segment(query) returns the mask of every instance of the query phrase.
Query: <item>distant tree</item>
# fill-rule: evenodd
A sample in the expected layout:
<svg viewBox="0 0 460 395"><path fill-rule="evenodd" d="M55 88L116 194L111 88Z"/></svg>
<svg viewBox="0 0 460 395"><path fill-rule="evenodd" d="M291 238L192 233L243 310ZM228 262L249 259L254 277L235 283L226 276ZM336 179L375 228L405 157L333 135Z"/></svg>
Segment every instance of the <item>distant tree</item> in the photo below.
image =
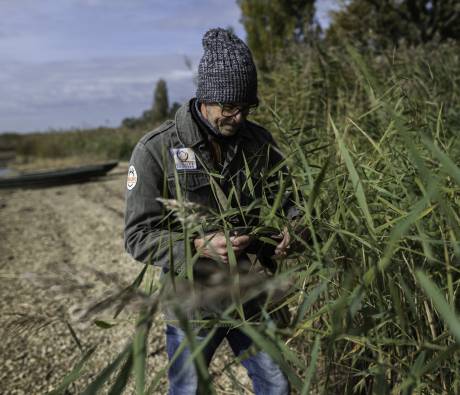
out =
<svg viewBox="0 0 460 395"><path fill-rule="evenodd" d="M169 107L167 87L166 83L163 79L159 79L157 83L155 88L152 107L152 112L151 114L152 118L152 122L157 123L162 121L168 118L169 112Z"/></svg>
<svg viewBox="0 0 460 395"><path fill-rule="evenodd" d="M144 111L139 119L139 122L144 125L151 125L153 122L153 109L149 109Z"/></svg>
<svg viewBox="0 0 460 395"><path fill-rule="evenodd" d="M236 0L241 10L241 21L245 28L247 35L247 42L252 51L259 68L263 70L267 70L278 52L293 42L303 42L307 41L317 32L318 26L314 19L315 9L315 0Z"/></svg>
<svg viewBox="0 0 460 395"><path fill-rule="evenodd" d="M133 129L137 127L139 122L138 118L132 117L127 117L122 120L122 127L130 129Z"/></svg>
<svg viewBox="0 0 460 395"><path fill-rule="evenodd" d="M171 107L169 111L169 117L170 119L174 119L176 113L179 108L180 108L181 104L177 102L174 102Z"/></svg>
<svg viewBox="0 0 460 395"><path fill-rule="evenodd" d="M167 119L173 119L177 111L181 105L177 102L174 102L170 108L168 104L168 95L166 83L164 80L160 79L157 83L154 92L152 107L153 108L143 111L141 117L129 117L122 120L122 126L129 129L147 129L155 126Z"/></svg>
<svg viewBox="0 0 460 395"><path fill-rule="evenodd" d="M351 0L339 11L333 13L332 22L327 32L327 39L334 41L344 36L364 46L375 49L397 46L402 42L412 45L424 44L431 41L443 42L449 39L460 40L460 2L456 0Z"/></svg>
<svg viewBox="0 0 460 395"><path fill-rule="evenodd" d="M145 110L140 117L128 117L123 119L122 122L122 126L129 129L144 129L152 127L154 123L153 122L152 111L150 108L149 110Z"/></svg>

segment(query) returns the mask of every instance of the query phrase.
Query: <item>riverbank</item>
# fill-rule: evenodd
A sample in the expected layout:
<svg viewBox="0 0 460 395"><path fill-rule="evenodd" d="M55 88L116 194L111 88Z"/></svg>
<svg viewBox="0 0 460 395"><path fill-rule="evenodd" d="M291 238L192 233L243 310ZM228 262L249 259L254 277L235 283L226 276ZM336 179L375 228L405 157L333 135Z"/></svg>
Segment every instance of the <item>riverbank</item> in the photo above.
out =
<svg viewBox="0 0 460 395"><path fill-rule="evenodd" d="M123 347L133 332L134 315L126 314L111 329L101 329L92 322L76 326L71 313L74 308L84 306L133 281L141 269L140 265L125 253L122 240L125 182L127 163L123 161L105 177L95 182L42 189L0 191L0 279L0 314L3 333L0 349L0 378L2 394L44 394L53 389L80 359L82 354L66 323L70 321L83 349L98 345L83 376L69 387L69 394L78 394ZM157 316L150 340L147 376L151 378L167 364L164 348L163 321ZM233 359L225 344L226 351L213 361L212 368L218 393L242 393L231 390L231 381L222 368ZM244 384L243 393L250 393L248 381L241 367L231 368ZM167 382L163 377L157 394L167 393ZM107 314L100 319L111 320L111 315ZM133 393L133 383L125 393Z"/></svg>

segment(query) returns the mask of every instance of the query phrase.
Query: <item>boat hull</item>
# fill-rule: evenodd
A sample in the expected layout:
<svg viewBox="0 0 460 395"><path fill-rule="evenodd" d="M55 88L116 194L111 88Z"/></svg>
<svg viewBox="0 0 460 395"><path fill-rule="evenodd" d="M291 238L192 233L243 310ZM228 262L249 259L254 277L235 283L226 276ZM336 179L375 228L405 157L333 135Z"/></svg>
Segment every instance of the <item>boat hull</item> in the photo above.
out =
<svg viewBox="0 0 460 395"><path fill-rule="evenodd" d="M103 176L117 165L119 162L113 161L102 164L82 166L75 168L68 168L59 170L38 172L19 175L20 176L0 178L0 189L11 188L19 188L42 187L85 182L95 178Z"/></svg>

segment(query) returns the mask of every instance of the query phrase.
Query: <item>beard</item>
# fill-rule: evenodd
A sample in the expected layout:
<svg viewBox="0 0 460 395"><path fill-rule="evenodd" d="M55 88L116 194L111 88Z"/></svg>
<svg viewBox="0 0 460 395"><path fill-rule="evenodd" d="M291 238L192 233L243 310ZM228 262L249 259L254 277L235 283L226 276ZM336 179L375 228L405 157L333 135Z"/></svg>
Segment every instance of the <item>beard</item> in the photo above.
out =
<svg viewBox="0 0 460 395"><path fill-rule="evenodd" d="M235 122L231 119L224 118L219 120L218 119L217 126L218 130L224 135L228 136L233 135L235 135L241 128L243 122L237 123Z"/></svg>

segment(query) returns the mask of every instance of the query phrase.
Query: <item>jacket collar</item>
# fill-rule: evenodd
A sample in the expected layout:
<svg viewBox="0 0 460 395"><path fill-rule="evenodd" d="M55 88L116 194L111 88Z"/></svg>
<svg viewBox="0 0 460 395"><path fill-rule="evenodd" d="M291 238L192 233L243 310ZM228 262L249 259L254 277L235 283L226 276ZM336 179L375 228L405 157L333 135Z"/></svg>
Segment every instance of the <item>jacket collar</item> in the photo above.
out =
<svg viewBox="0 0 460 395"><path fill-rule="evenodd" d="M175 119L177 134L180 141L185 147L193 147L204 141L204 137L199 127L192 117L191 108L194 99L192 99L180 107L176 113Z"/></svg>

